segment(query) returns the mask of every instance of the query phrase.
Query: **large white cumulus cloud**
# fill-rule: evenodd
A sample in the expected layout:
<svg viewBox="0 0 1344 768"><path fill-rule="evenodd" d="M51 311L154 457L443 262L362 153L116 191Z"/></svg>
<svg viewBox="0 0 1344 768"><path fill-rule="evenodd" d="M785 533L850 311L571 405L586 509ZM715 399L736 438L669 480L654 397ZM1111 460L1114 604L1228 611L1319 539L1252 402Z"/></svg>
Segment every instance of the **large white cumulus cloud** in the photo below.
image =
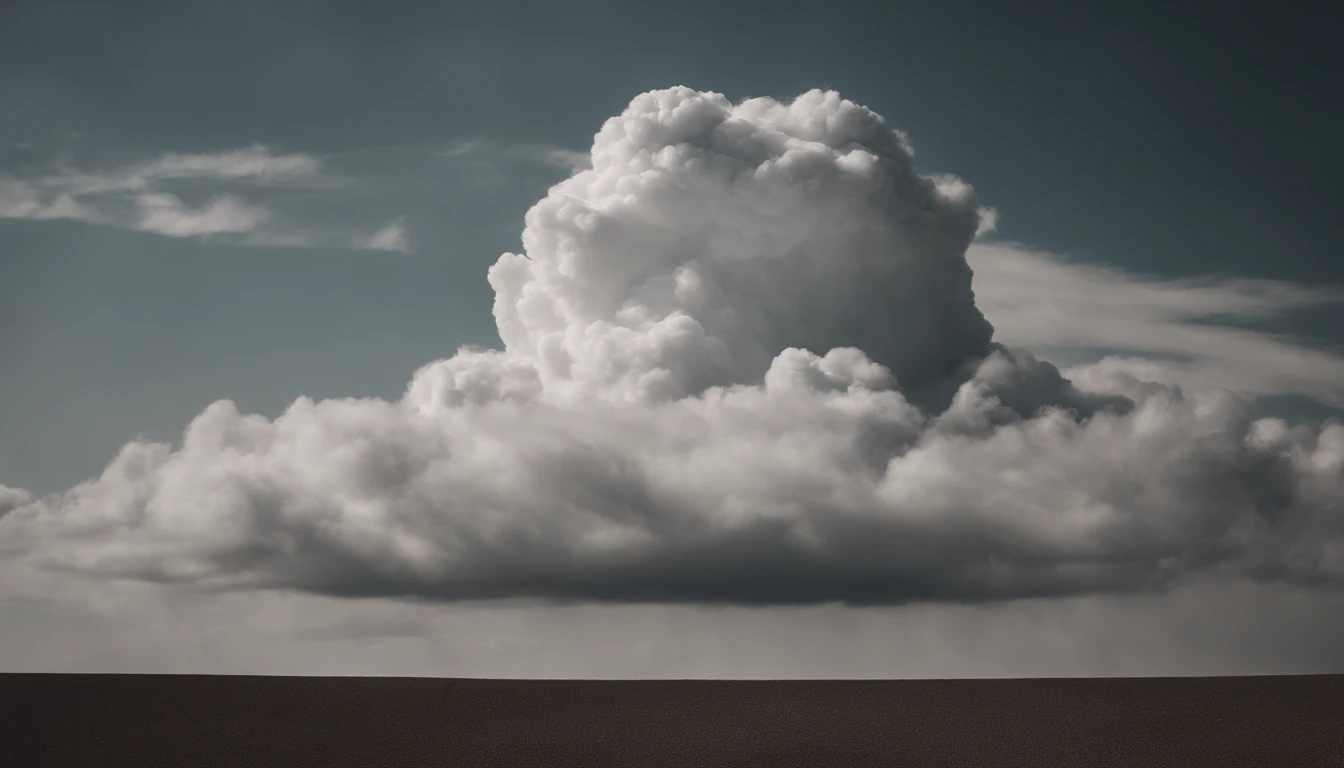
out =
<svg viewBox="0 0 1344 768"><path fill-rule="evenodd" d="M1000 347L974 301L965 253L985 215L964 181L916 174L909 144L875 114L832 93L810 92L789 103L757 98L739 104L684 88L643 94L595 136L591 166L554 187L527 215L522 254L504 254L489 273L504 351L467 350L418 370L401 400L298 401L273 422L216 402L189 426L181 445L130 443L101 476L62 494L33 501L13 491L0 524L0 551L54 568L228 588L279 587L342 595L771 603L975 600L1152 588L1203 575L1318 583L1344 583L1344 426L1302 427L1252 416L1248 403L1224 391L1184 391L1099 367L1075 384L1045 361Z"/></svg>
<svg viewBox="0 0 1344 768"><path fill-rule="evenodd" d="M965 253L981 219L971 188L955 179L931 179L915 174L910 146L875 114L832 93L811 92L786 105L767 98L732 105L723 96L680 89L642 94L595 136L591 168L561 183L529 212L523 238L526 254L505 254L490 272L500 335L511 352L534 359L549 391L601 395L642 402L681 398L717 385L758 383L776 355L790 346L823 352L836 347L855 347L891 370L910 398L936 402L965 363L988 353L992 329L974 305Z"/></svg>

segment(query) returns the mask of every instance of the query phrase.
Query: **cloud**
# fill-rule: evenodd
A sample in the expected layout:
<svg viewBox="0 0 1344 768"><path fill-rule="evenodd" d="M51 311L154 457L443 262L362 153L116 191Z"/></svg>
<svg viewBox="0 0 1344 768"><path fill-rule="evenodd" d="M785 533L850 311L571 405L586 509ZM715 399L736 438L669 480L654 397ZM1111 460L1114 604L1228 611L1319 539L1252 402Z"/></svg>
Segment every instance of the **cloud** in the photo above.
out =
<svg viewBox="0 0 1344 768"><path fill-rule="evenodd" d="M275 420L243 414L229 401L213 404L188 426L180 445L130 442L100 476L70 490L23 505L0 520L0 544L28 564L65 572L230 589L279 588L325 594L466 600L507 598L744 604L962 602L1159 590L1207 579L1339 586L1344 578L1344 424L1298 425L1254 417L1249 401L1221 389L1189 390L1121 375L1068 379L1050 363L1000 344L978 305L966 254L987 216L970 186L957 178L917 174L909 142L874 113L828 92L811 91L786 104L765 97L734 104L719 95L681 88L642 94L595 135L590 167L560 182L526 214L522 253L503 255L489 271L503 351L467 349L417 370L401 400L299 400ZM1287 289L1260 287L1273 297L1256 304L1255 291L1195 293L1211 307L1278 306ZM1145 307L1162 309L1175 297L1158 289Z"/></svg>
<svg viewBox="0 0 1344 768"><path fill-rule="evenodd" d="M202 180L294 185L303 186L328 183L318 158L304 153L278 154L262 145L210 153L167 153L126 166L90 173L65 165L58 173L42 177L34 183L44 188L65 190L76 196L97 195L120 192L142 193L165 181Z"/></svg>
<svg viewBox="0 0 1344 768"><path fill-rule="evenodd" d="M135 166L126 173L127 177L147 180L200 178L223 179L249 179L267 182L294 182L319 178L322 173L321 162L310 154L276 154L263 145L254 145L250 147L214 153L196 154L167 153L153 160Z"/></svg>
<svg viewBox="0 0 1344 768"><path fill-rule="evenodd" d="M237 197L221 196L196 209L188 208L178 197L168 194L143 194L135 200L141 214L135 228L172 237L187 237L226 233L251 232L269 217L269 211L259 206L249 205Z"/></svg>
<svg viewBox="0 0 1344 768"><path fill-rule="evenodd" d="M981 213L980 222L976 232L977 237L995 232L998 225L998 212L996 208L990 207L983 207L980 212Z"/></svg>
<svg viewBox="0 0 1344 768"><path fill-rule="evenodd" d="M61 193L54 196L46 196L37 185L27 182L8 179L0 179L0 218L44 220L70 219L88 221L98 220L97 214L68 193Z"/></svg>
<svg viewBox="0 0 1344 768"><path fill-rule="evenodd" d="M67 219L156 233L173 238L252 233L273 218L270 211L233 193L218 193L197 209L186 206L178 196L162 189L165 185L193 181L215 185L242 183L292 187L305 187L332 183L316 157L303 153L279 154L260 144L245 148L211 153L168 153L126 166L90 172L63 165L57 173L25 179L0 176L0 217L39 220ZM306 233L266 232L239 243L309 243L315 239Z"/></svg>
<svg viewBox="0 0 1344 768"><path fill-rule="evenodd" d="M545 165L570 171L579 171L592 167L589 153L534 143L506 144L479 138L463 139L451 143L440 153L445 157L484 163L509 161Z"/></svg>
<svg viewBox="0 0 1344 768"><path fill-rule="evenodd" d="M28 503L32 500L31 494L25 490L0 484L0 517L15 509Z"/></svg>
<svg viewBox="0 0 1344 768"><path fill-rule="evenodd" d="M561 148L546 147L532 148L529 151L538 153L539 157L549 164L576 171L588 168L591 164L591 159L588 153L574 151Z"/></svg>
<svg viewBox="0 0 1344 768"><path fill-rule="evenodd" d="M1344 408L1344 353L1307 346L1299 339L1228 325L1273 319L1299 309L1344 304L1344 289L1334 286L1305 286L1279 281L1223 277L1167 279L1131 274L1113 268L1076 262L1016 245L978 243L971 246L966 257L975 271L976 304L994 324L997 339L1012 345L1053 351L1065 356L1084 356L1096 349L1112 350L1112 354L1094 366L1076 368L1071 375L1086 376L1119 373L1195 388L1226 387L1244 395L1299 394L1332 406Z"/></svg>
<svg viewBox="0 0 1344 768"><path fill-rule="evenodd" d="M402 219L398 219L365 238L357 239L356 246L362 248L385 251L408 252L410 248L403 221Z"/></svg>

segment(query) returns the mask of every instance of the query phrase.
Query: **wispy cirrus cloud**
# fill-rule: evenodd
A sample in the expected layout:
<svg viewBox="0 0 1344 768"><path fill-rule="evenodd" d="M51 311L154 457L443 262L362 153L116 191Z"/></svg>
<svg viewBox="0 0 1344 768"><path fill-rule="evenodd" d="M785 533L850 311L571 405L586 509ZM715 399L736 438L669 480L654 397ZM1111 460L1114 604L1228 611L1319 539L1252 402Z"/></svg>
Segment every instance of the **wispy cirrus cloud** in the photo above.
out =
<svg viewBox="0 0 1344 768"><path fill-rule="evenodd" d="M1311 345L1304 339L1243 327L1247 324L1278 318L1304 309L1344 304L1344 286L1306 286L1284 281L1211 276L1168 279L1128 272L1112 267L1078 262L1019 245L977 243L968 248L967 259L973 269L977 304L995 327L996 337L1011 345L1030 348L1060 361L1091 364L1071 371L1072 377L1118 373L1196 388L1222 387L1246 395L1303 395L1333 407L1344 407L1344 353ZM1096 362L1097 350L1106 350L1105 358Z"/></svg>
<svg viewBox="0 0 1344 768"><path fill-rule="evenodd" d="M38 189L57 190L79 197L122 192L140 192L149 190L163 182L198 180L293 186L329 184L334 180L325 173L320 160L313 155L302 153L277 153L267 146L258 144L244 148L204 153L165 153L160 156L108 169L88 171L61 162L56 172L38 178L30 183Z"/></svg>
<svg viewBox="0 0 1344 768"><path fill-rule="evenodd" d="M589 153L536 143L509 144L478 137L458 140L449 144L440 154L445 157L484 163L508 161L545 165L568 170L581 170L592 166Z"/></svg>
<svg viewBox="0 0 1344 768"><path fill-rule="evenodd" d="M409 240L405 230L404 219L399 219L378 230L368 237L357 238L355 243L356 247L373 250L401 252L409 252L410 248Z"/></svg>
<svg viewBox="0 0 1344 768"><path fill-rule="evenodd" d="M220 196L197 208L188 207L176 196L169 194L143 194L135 200L140 212L137 228L143 231L152 232L172 237L187 237L226 233L250 233L270 216L270 212L263 207L249 204L239 198L230 195Z"/></svg>
<svg viewBox="0 0 1344 768"><path fill-rule="evenodd" d="M246 148L206 154L186 154L170 153L132 168L131 173L136 177L150 179L212 178L219 179L248 179L262 182L281 183L311 182L325 177L319 158L304 153L276 154L262 144Z"/></svg>
<svg viewBox="0 0 1344 768"><path fill-rule="evenodd" d="M264 146L256 145L246 148L213 153L186 154L171 153L119 167L89 171L61 163L53 173L27 178L0 175L0 217L38 220L69 219L177 237L189 237L252 232L272 216L265 207L234 194L217 193L195 208L184 203L178 196L163 189L164 184L190 180L226 183L246 182L279 185L311 185L325 179L319 159L307 154L279 154Z"/></svg>
<svg viewBox="0 0 1344 768"><path fill-rule="evenodd" d="M0 177L0 218L47 220L72 219L86 221L97 221L97 215L95 211L82 203L70 192L61 192L54 195L45 194L39 185L30 182Z"/></svg>
<svg viewBox="0 0 1344 768"><path fill-rule="evenodd" d="M406 250L404 223L399 220L368 235L350 233L348 227L335 230L299 226L276 210L274 200L262 203L246 190L261 187L277 190L302 190L340 185L344 180L328 171L321 159L309 153L280 153L262 144L208 153L168 153L122 165L89 170L61 161L52 172L22 177L0 173L0 218L39 220L72 220L181 238L215 237L239 245L353 248L376 250Z"/></svg>

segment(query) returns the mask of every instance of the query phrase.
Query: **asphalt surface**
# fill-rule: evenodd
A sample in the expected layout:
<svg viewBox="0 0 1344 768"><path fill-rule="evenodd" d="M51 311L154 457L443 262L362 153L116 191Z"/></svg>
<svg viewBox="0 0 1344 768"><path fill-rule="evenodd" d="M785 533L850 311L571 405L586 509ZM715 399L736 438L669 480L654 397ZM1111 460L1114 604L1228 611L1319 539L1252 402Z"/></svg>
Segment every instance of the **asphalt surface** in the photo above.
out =
<svg viewBox="0 0 1344 768"><path fill-rule="evenodd" d="M0 674L0 766L267 766L835 765L1010 766L1344 766L1344 676L886 681L535 681L462 679Z"/></svg>

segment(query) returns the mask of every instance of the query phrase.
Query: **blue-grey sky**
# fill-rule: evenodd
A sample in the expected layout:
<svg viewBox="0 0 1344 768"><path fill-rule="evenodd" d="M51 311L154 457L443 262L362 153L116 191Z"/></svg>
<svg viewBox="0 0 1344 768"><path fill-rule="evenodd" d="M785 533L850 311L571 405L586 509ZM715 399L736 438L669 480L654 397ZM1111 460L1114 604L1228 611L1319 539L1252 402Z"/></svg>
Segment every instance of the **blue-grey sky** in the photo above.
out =
<svg viewBox="0 0 1344 768"><path fill-rule="evenodd" d="M11 0L0 22L0 669L579 676L857 677L1340 671L1344 607L1344 260L1338 258L1344 155L1337 11L1325 3L633 3L79 2Z"/></svg>
<svg viewBox="0 0 1344 768"><path fill-rule="evenodd" d="M274 414L297 395L397 395L414 367L469 343L497 344L483 272L502 250L517 249L522 213L568 169L497 157L498 173L483 173L435 153L465 140L586 150L596 129L638 92L681 83L738 98L830 87L878 112L912 136L921 167L960 174L998 211L1000 236L1058 252L1161 275L1231 274L1314 283L1344 283L1337 236L1344 116L1329 3L1298 7L1212 4L1096 10L1069 3L784 4L770 7L616 4L117 3L11 2L0 37L0 172L16 177L48 173L56 161L93 171L176 153L210 153L262 144L275 152L312 154L348 185L287 193L288 208L314 228L378 228L401 217L413 250L406 254L326 248L239 247L205 239L173 238L69 221L0 220L0 360L0 479L41 492L59 489L97 472L118 446L139 433L169 439L211 399L233 397L244 409ZM1339 345L1339 313L1326 306L1279 322L1278 329L1311 333Z"/></svg>

